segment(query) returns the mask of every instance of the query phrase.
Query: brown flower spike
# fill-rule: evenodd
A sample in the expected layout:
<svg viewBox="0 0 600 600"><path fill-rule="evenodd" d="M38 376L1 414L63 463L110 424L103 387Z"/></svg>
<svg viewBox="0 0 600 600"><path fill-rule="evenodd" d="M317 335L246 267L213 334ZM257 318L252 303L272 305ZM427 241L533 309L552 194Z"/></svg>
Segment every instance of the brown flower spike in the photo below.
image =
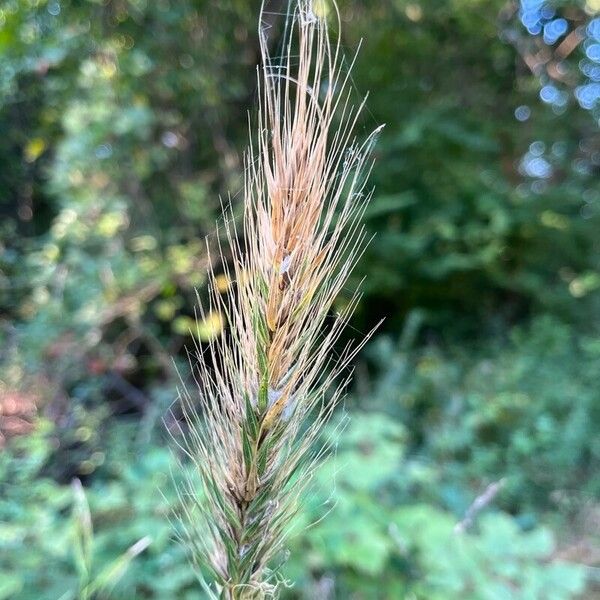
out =
<svg viewBox="0 0 600 600"><path fill-rule="evenodd" d="M211 272L210 311L220 311L227 320L230 334L211 341L206 350L210 361L198 350L195 356L198 390L181 392L181 402L189 425L183 446L203 484L199 491L190 480L181 492L183 536L197 565L209 571L215 585L203 584L210 598L232 599L277 597L278 577L273 567L312 472L324 448L316 442L344 389L342 373L363 342L348 348L340 354L333 349L357 301L356 294L344 310L332 317L332 305L345 283L366 242L360 219L371 195L364 188L370 166L369 153L380 127L359 145L353 132L364 102L354 108L348 83L351 65L344 59L338 39L332 42L323 8L328 6L331 14L338 15L335 4L320 2L321 11L308 0L294 0L288 16L283 41L283 62L275 63L268 51L267 27L263 27L264 6L259 30L262 64L259 74L260 101L256 135L246 156L243 232L237 232L232 216L226 212L226 236L231 257L226 275L236 284L228 295L220 295Z"/></svg>

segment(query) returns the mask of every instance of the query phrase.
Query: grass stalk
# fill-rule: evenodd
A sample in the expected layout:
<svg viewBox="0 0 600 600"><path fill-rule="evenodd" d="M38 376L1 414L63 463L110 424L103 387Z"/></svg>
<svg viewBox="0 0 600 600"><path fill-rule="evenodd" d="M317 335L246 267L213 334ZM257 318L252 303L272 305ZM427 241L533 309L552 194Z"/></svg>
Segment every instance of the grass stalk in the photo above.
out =
<svg viewBox="0 0 600 600"><path fill-rule="evenodd" d="M358 299L356 295L344 310L332 316L332 308L367 240L360 220L370 196L364 185L371 166L369 155L379 128L359 144L353 132L364 104L352 105L349 81L352 63L344 57L338 37L331 39L323 2L318 7L307 0L293 1L282 37L283 58L277 60L270 55L264 7L259 29L262 63L259 69L259 113L245 163L244 214L240 232L230 211L225 210L225 237L231 261L224 261L225 275L232 283L230 293L221 294L211 271L210 303L200 316L219 310L228 322L228 335L219 337L191 353L197 388L179 391L186 424L181 446L202 482L200 490L189 480L180 491L182 535L195 563L210 574L213 583L204 587L212 598L240 600L276 597L281 581L274 565L283 554L283 543L324 447L317 441L344 389L344 372L364 340L338 353L334 349ZM329 3L331 16L339 18L335 5Z"/></svg>

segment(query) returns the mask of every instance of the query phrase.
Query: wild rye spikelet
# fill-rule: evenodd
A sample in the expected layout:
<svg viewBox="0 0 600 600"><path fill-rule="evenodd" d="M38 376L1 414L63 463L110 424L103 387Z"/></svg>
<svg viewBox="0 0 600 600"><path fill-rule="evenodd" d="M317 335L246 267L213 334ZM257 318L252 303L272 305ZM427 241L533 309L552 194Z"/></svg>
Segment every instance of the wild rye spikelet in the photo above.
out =
<svg viewBox="0 0 600 600"><path fill-rule="evenodd" d="M210 571L217 589L205 587L211 598L236 599L275 597L278 579L272 568L321 450L316 441L343 391L342 373L360 346L349 347L340 355L333 349L356 303L356 296L342 312L331 319L331 308L366 242L360 221L370 195L364 190L370 151L379 128L360 145L355 140L353 131L364 102L353 108L348 76L353 61L345 62L339 40L331 42L325 17L315 15L310 0L293 0L283 39L283 61L276 64L269 54L267 26L259 28L262 65L259 71L260 98L257 131L246 157L243 233L238 234L233 218L226 210L225 230L231 256L225 275L236 284L231 294L221 296L211 271L210 310L218 310L228 319L229 335L214 340L193 356L198 391L181 390L181 402L188 425L182 446L201 479L201 491L190 481L181 492L183 536L195 561Z"/></svg>

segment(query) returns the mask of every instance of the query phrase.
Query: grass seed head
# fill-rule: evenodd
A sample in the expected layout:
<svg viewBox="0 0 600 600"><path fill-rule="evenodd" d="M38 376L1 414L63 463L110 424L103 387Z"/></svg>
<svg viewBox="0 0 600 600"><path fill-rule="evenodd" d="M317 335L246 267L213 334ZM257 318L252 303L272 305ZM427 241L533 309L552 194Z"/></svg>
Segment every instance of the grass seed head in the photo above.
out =
<svg viewBox="0 0 600 600"><path fill-rule="evenodd" d="M370 196L364 185L370 166L369 153L379 129L358 145L353 133L364 103L352 105L349 81L352 64L342 53L339 38L331 39L327 15L337 15L337 8L327 11L307 0L297 0L288 16L281 43L283 60L271 57L266 8L261 15L259 33L262 62L259 72L259 109L255 132L246 156L243 224L240 231L231 214L225 211L225 229L229 256L224 275L211 277L210 306L202 315L217 311L227 319L229 335L210 339L194 356L197 390L182 393L181 403L188 424L182 447L199 475L203 489L197 489L191 480L181 494L183 535L196 562L206 566L215 580L214 597L243 599L275 597L278 587L277 571L270 569L282 546L310 475L324 448L315 443L343 390L338 379L362 343L339 354L333 350L357 301L356 297L331 321L331 308L365 246L365 233L360 221ZM220 281L234 282L225 294Z"/></svg>

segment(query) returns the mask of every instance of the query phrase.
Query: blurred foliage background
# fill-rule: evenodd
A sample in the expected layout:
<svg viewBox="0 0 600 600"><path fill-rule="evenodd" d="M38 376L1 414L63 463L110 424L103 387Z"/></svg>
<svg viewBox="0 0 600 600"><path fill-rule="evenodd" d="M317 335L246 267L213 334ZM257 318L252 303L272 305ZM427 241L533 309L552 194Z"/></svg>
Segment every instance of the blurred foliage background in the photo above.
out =
<svg viewBox="0 0 600 600"><path fill-rule="evenodd" d="M384 316L385 322L356 365L355 381L339 419L350 418L334 455L325 462L301 515L283 574L297 583L283 593L286 598L535 600L600 597L600 181L600 2L596 0L345 0L340 3L344 48L349 58L365 38L353 77L357 101L367 89L372 93L360 128L364 134L384 122L372 178L376 193L365 219L375 237L355 274L365 294L347 335L360 336ZM189 378L185 346L220 334L224 320L216 313L193 327L196 289L203 295L208 244L216 244L221 198L239 208L248 113L255 107L258 0L2 0L0 14L0 599L37 600L79 598L202 599L192 571L170 532L169 507L175 503L167 431L174 426L169 412L180 373ZM287 3L271 0L265 19L276 28Z"/></svg>

